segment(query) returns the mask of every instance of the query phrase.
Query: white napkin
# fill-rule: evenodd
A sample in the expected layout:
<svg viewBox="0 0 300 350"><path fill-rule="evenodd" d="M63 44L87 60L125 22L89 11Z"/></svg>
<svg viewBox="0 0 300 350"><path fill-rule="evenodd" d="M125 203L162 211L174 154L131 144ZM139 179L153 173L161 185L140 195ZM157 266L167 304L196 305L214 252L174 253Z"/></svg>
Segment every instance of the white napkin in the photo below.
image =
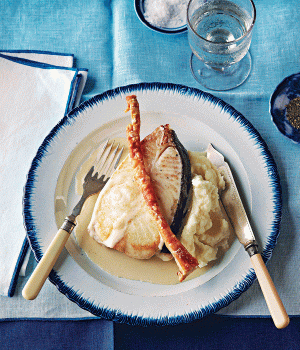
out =
<svg viewBox="0 0 300 350"><path fill-rule="evenodd" d="M39 147L44 139L51 130L69 110L78 104L87 78L87 70L80 70L73 67L73 55L65 55L34 51L1 51L0 56L0 182L1 186L0 205L0 295L13 296L18 276L29 246L26 238L26 234L23 222L22 206L23 192L26 179L31 163ZM27 263L25 259L25 267Z"/></svg>

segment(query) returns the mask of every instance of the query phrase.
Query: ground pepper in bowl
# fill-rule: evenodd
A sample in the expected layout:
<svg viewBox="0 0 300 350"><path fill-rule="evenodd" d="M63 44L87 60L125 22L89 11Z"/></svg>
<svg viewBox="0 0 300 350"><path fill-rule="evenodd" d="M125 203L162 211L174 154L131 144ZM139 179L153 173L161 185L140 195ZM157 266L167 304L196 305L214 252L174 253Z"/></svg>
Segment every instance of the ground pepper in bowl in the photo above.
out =
<svg viewBox="0 0 300 350"><path fill-rule="evenodd" d="M286 107L286 115L287 119L294 128L299 129L300 129L300 97L297 97L292 100L289 103Z"/></svg>

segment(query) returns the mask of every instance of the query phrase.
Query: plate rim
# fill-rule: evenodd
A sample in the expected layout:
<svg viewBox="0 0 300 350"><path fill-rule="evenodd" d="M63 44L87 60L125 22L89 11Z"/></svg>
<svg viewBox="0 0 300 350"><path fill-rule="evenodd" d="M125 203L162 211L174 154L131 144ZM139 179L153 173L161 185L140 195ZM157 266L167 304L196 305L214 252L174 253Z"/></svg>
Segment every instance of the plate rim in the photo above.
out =
<svg viewBox="0 0 300 350"><path fill-rule="evenodd" d="M24 190L23 207L24 222L28 239L36 260L39 261L43 254L37 241L34 224L34 219L31 212L31 201L34 190L35 173L47 151L47 148L51 143L60 129L72 122L86 109L122 94L127 94L136 91L168 91L174 92L191 97L203 98L221 107L227 112L254 138L260 149L261 153L268 168L269 183L272 189L273 199L273 218L271 232L267 239L262 255L265 262L269 260L271 256L279 235L279 230L282 212L282 197L280 180L276 164L270 151L267 145L259 133L247 119L233 107L222 100L211 94L200 90L183 85L170 83L146 83L132 84L118 87L96 95L90 99L84 102L62 118L60 122L50 131L39 148L30 168ZM57 288L62 293L69 299L81 308L90 312L95 316L122 323L126 323L132 325L173 325L195 321L215 312L228 305L237 298L252 285L256 277L254 271L251 267L247 274L241 278L225 296L201 309L191 311L191 312L182 316L157 318L147 317L135 315L127 315L119 311L93 305L93 303L85 299L72 288L66 285L55 270L50 271L49 279Z"/></svg>

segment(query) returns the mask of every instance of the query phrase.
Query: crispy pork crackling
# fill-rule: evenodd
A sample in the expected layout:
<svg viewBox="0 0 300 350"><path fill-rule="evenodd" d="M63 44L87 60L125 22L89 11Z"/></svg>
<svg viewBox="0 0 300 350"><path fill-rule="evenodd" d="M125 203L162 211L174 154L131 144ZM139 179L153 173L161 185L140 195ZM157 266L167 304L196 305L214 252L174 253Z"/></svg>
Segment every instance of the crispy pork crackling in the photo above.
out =
<svg viewBox="0 0 300 350"><path fill-rule="evenodd" d="M198 267L198 260L192 256L177 238L171 230L169 225L162 213L162 212L157 201L150 177L145 168L143 154L141 150L140 133L140 114L138 101L135 95L126 96L127 106L127 111L131 110L131 115L132 123L127 126L127 137L129 145L129 151L135 179L143 195L145 201L149 210L157 225L160 234L166 246L175 259L179 269L178 275L180 283L182 281L192 272Z"/></svg>

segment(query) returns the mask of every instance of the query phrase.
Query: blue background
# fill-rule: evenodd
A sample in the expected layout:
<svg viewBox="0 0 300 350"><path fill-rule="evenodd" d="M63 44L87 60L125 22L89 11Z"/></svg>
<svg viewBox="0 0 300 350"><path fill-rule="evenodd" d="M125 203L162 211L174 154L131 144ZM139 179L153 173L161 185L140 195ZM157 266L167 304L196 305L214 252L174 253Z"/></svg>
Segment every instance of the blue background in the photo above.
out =
<svg viewBox="0 0 300 350"><path fill-rule="evenodd" d="M256 0L257 20L250 49L253 61L252 71L246 83L234 90L213 94L231 104L251 122L265 140L277 164L283 190L283 214L280 237L272 258L268 265L271 275L290 314L294 315L288 328L280 331L275 328L270 318L249 317L268 314L257 282L239 299L223 311L223 315L214 316L186 325L159 328L151 327L145 328L114 324L114 333L105 329L106 325L96 319L76 320L9 320L3 319L0 323L0 349L6 349L9 342L9 349L96 349L147 349L151 348L178 349L270 349L275 347L281 349L298 349L300 344L299 329L300 300L299 267L300 206L299 191L300 186L299 165L300 147L280 134L272 122L269 111L269 100L276 86L287 76L300 71L300 26L299 1L267 0ZM133 83L148 82L166 82L182 84L202 89L192 76L189 67L190 51L186 33L177 35L166 35L152 31L140 22L134 10L134 1L118 0L107 1L101 0L57 0L53 1L33 0L2 0L0 4L0 50L39 50L74 54L76 68L86 68L90 71L83 95L83 101L109 89ZM7 303L8 307L14 307L14 297Z"/></svg>

